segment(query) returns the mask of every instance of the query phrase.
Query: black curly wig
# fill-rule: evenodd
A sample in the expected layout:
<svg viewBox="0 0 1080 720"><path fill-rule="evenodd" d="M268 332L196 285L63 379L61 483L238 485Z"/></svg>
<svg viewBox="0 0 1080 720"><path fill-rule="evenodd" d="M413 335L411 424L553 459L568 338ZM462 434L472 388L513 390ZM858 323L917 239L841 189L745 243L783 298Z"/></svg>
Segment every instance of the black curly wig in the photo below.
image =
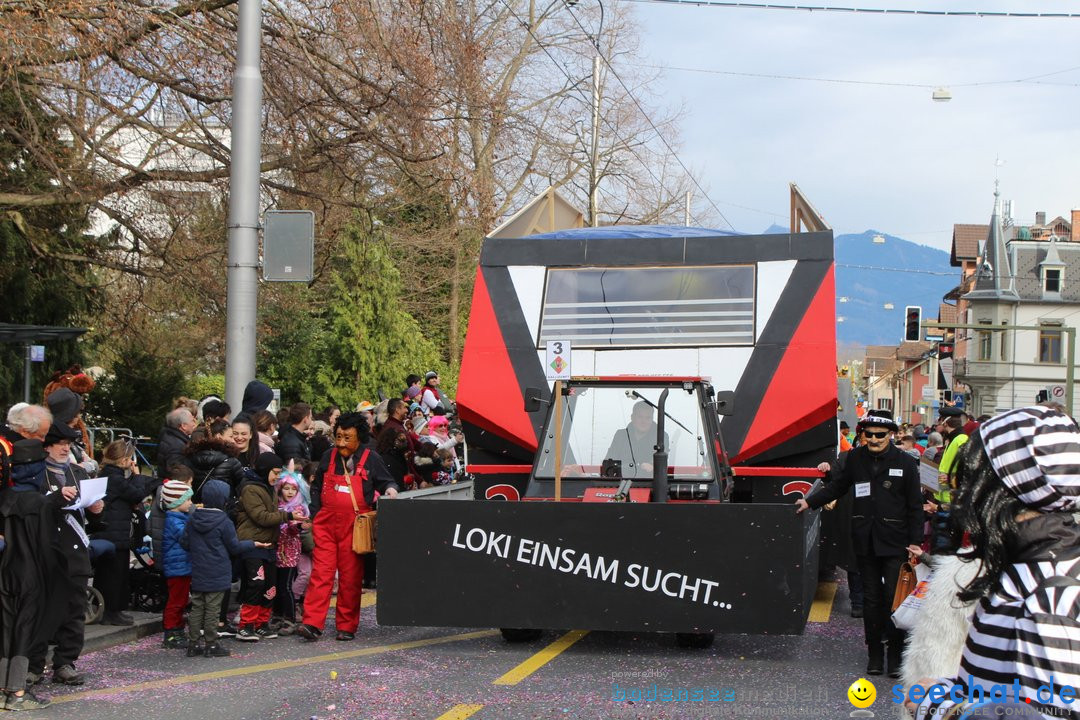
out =
<svg viewBox="0 0 1080 720"><path fill-rule="evenodd" d="M345 429L352 428L356 430L359 441L362 446L369 442L371 434L370 426L366 417L363 413L356 412L342 413L336 421L334 429L335 434L338 429Z"/></svg>
<svg viewBox="0 0 1080 720"><path fill-rule="evenodd" d="M976 600L988 593L997 582L1011 560L1018 528L1017 516L1029 508L1007 488L993 469L980 434L976 431L959 451L956 477L959 489L954 500L953 511L957 526L969 534L972 552L964 556L972 561L979 561L982 565L980 574L958 593L957 597L964 601Z"/></svg>

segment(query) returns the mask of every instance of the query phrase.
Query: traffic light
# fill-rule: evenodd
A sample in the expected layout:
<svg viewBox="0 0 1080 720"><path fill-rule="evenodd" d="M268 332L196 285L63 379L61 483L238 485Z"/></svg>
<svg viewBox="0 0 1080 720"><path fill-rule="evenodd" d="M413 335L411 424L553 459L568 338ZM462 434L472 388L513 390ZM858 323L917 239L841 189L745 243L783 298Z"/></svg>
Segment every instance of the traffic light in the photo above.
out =
<svg viewBox="0 0 1080 720"><path fill-rule="evenodd" d="M904 341L920 341L922 338L921 323L921 314L922 310L920 306L905 306L905 314Z"/></svg>
<svg viewBox="0 0 1080 720"><path fill-rule="evenodd" d="M951 343L939 343L938 348L938 357L941 359L951 358L953 356L954 348L954 344L950 342Z"/></svg>

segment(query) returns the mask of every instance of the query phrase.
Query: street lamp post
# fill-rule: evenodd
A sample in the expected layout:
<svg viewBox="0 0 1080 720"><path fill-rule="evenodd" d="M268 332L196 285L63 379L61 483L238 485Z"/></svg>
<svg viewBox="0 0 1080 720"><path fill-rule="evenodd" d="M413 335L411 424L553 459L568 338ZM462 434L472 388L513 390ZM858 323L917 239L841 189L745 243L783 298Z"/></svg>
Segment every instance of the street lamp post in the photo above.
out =
<svg viewBox="0 0 1080 720"><path fill-rule="evenodd" d="M228 233L227 300L225 378L226 400L237 412L241 406L244 387L256 375L256 339L258 272L262 83L260 66L261 46L261 0L239 0L237 60L233 78L233 114L231 130L231 155Z"/></svg>

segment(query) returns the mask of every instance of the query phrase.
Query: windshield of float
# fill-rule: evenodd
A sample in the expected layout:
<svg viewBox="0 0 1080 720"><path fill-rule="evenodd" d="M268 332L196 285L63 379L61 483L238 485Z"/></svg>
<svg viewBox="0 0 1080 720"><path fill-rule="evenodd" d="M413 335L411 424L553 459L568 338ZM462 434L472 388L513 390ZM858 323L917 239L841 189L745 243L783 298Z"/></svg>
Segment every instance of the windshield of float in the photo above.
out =
<svg viewBox="0 0 1080 720"><path fill-rule="evenodd" d="M657 439L657 420L659 400L663 387L618 386L588 387L574 385L563 399L562 408L560 464L563 478L594 477L648 481L653 477L653 456ZM714 478L706 458L702 416L703 409L697 393L672 386L665 407L665 444L668 454L669 478L704 481ZM540 450L535 477L539 479L555 479L555 422L553 417L546 430Z"/></svg>

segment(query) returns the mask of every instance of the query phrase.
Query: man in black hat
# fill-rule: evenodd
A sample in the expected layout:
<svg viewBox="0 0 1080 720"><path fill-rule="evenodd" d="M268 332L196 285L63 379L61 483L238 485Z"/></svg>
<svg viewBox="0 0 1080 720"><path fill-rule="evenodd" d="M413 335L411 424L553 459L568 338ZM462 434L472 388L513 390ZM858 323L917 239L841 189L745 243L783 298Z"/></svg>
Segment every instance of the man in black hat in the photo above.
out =
<svg viewBox="0 0 1080 720"><path fill-rule="evenodd" d="M29 710L47 706L50 702L25 689L31 650L63 610L63 598L55 591L64 581L63 569L56 551L55 537L57 516L54 507L42 493L46 473L45 452L39 439L23 439L13 443L11 461L0 497L0 521L6 548L0 556L0 688L6 693L4 708L8 710ZM61 491L61 496L70 503L77 492L72 488Z"/></svg>
<svg viewBox="0 0 1080 720"><path fill-rule="evenodd" d="M86 471L72 460L71 447L80 434L65 424L54 421L43 443L47 470L43 489L57 516L56 531L59 542L59 559L64 569L64 584L54 591L65 599L65 609L37 640L29 655L28 684L43 682L48 640L52 640L56 646L52 657L53 683L82 686L85 678L75 670L75 664L82 652L84 641L84 624L87 602L87 587L92 571L86 523L100 524L100 514L104 507L103 501L99 500L83 510L63 510L71 504L63 490L72 487L76 493L81 493L81 482L88 478Z"/></svg>
<svg viewBox="0 0 1080 720"><path fill-rule="evenodd" d="M884 671L885 649L882 641L888 640L888 669L890 677L899 677L904 635L891 621L891 605L901 566L908 554L907 546L921 544L923 537L923 507L918 462L892 444L892 437L898 429L890 411L876 410L863 417L856 428L861 444L849 453L840 476L806 498L796 501L797 512L819 508L854 489L852 520L852 537L857 564L863 579L864 605L864 629L868 652L867 675L881 675Z"/></svg>

